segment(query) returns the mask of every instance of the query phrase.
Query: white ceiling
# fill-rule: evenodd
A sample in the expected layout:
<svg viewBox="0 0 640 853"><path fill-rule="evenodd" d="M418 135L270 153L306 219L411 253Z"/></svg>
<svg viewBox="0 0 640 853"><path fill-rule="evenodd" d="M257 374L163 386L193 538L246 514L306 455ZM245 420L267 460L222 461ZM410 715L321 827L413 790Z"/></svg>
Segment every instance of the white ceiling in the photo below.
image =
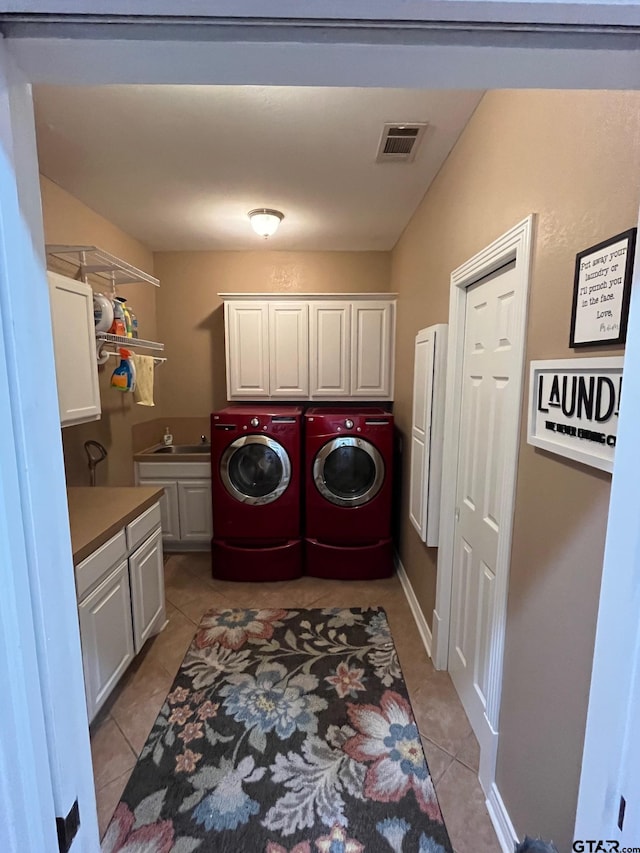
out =
<svg viewBox="0 0 640 853"><path fill-rule="evenodd" d="M34 91L40 172L154 250L388 250L392 248L483 95L481 91L431 91L391 89L236 86L132 86L70 87L36 86ZM425 122L429 124L413 164L376 164L375 157L385 122ZM248 224L247 211L262 206L280 209L286 216L277 234L266 242L255 235Z"/></svg>

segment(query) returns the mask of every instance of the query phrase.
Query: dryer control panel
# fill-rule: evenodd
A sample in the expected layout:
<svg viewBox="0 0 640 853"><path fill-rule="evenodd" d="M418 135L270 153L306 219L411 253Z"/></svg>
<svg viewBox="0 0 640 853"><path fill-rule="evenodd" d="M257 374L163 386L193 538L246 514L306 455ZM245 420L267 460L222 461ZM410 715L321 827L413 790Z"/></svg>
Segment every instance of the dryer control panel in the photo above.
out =
<svg viewBox="0 0 640 853"><path fill-rule="evenodd" d="M213 431L222 432L235 432L251 434L265 433L271 435L292 435L298 430L302 413L301 407L284 406L279 408L272 406L230 406L212 414L212 423Z"/></svg>
<svg viewBox="0 0 640 853"><path fill-rule="evenodd" d="M338 434L356 435L360 434L373 435L380 431L389 430L393 425L393 415L380 408L358 409L343 409L314 407L307 411L305 417L307 433L318 435L327 434Z"/></svg>

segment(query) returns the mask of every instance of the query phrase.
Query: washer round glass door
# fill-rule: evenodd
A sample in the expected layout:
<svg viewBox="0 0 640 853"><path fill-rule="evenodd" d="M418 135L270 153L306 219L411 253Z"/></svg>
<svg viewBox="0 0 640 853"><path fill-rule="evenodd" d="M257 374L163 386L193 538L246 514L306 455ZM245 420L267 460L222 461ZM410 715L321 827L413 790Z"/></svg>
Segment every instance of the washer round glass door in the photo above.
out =
<svg viewBox="0 0 640 853"><path fill-rule="evenodd" d="M233 441L226 449L222 455L220 463L220 475L223 483L229 494L241 502L251 505L264 505L276 501L284 492L288 486L291 478L291 466L289 457L285 449L276 441L266 436L256 435L248 435Z"/></svg>
<svg viewBox="0 0 640 853"><path fill-rule="evenodd" d="M384 481L385 469L383 458L377 449L368 441L362 438L348 437L331 439L318 451L313 464L313 476L315 484L320 493L330 502L339 506L356 507L367 503L375 497L380 490Z"/></svg>

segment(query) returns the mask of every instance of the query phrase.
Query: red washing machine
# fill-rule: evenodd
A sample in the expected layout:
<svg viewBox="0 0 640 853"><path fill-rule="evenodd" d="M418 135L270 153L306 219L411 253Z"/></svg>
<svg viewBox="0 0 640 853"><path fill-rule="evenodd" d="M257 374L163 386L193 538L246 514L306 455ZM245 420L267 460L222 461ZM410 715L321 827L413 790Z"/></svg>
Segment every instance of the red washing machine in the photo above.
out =
<svg viewBox="0 0 640 853"><path fill-rule="evenodd" d="M300 576L302 571L301 514L301 431L302 411L301 407L248 405L227 407L211 415L211 449L213 510L212 575L216 578L241 581L269 581L289 579Z"/></svg>
<svg viewBox="0 0 640 853"><path fill-rule="evenodd" d="M305 468L306 488L305 562L307 574L321 577L347 579L370 579L386 577L393 573L391 529L393 441L393 416L380 408L354 409L333 407L308 409L305 415Z"/></svg>

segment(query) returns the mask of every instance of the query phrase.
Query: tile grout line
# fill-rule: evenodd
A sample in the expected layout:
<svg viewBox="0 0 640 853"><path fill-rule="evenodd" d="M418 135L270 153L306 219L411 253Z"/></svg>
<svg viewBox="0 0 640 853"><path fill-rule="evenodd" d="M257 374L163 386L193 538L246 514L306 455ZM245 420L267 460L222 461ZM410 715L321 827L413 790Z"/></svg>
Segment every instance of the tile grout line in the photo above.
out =
<svg viewBox="0 0 640 853"><path fill-rule="evenodd" d="M114 723L122 735L132 752L135 757L135 761L133 766L130 771L132 771L139 758L139 754L131 743L129 739L123 730L120 726L115 718L113 718Z"/></svg>

